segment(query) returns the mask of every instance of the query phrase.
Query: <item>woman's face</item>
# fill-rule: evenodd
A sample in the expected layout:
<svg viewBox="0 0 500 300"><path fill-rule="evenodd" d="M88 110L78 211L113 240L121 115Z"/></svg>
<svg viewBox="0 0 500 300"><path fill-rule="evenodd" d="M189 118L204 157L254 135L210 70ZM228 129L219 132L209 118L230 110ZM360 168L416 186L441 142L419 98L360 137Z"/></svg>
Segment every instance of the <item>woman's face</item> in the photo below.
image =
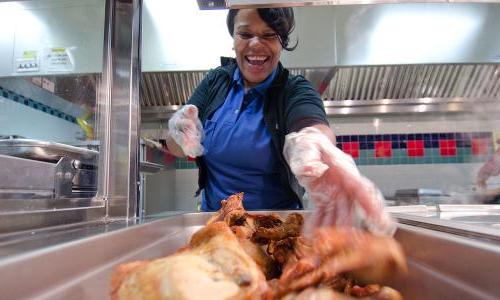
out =
<svg viewBox="0 0 500 300"><path fill-rule="evenodd" d="M275 31L268 26L260 17L256 9L242 9L237 14L234 21L234 48L238 65L244 79L245 86L250 87L256 86L267 78L278 64L282 48L278 36Z"/></svg>

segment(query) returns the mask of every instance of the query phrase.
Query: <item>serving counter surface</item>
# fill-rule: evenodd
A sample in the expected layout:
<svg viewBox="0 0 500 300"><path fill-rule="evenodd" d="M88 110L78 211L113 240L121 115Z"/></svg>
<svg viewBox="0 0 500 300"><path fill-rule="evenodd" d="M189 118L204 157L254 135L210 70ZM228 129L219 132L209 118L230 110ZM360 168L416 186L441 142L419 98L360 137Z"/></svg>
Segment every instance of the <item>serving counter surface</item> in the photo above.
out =
<svg viewBox="0 0 500 300"><path fill-rule="evenodd" d="M39 236L37 245L36 239L26 237L24 242L10 243L11 251L23 250L23 254L7 257L0 261L0 289L14 299L22 298L53 299L105 299L109 292L109 277L114 266L120 263L140 259L150 259L170 254L186 243L193 232L202 227L209 217L209 213L186 213L132 222L112 222L89 225L83 227L49 232ZM407 256L409 265L408 277L399 279L388 284L401 291L406 299L497 299L500 294L500 287L497 283L500 272L500 247L495 244L403 224L399 224L395 237L402 245ZM32 251L26 251L49 243L60 243ZM69 242L75 235L81 239ZM277 212L282 215L288 212Z"/></svg>
<svg viewBox="0 0 500 300"><path fill-rule="evenodd" d="M400 223L451 233L458 235L476 239L485 240L492 243L500 244L500 205L453 205L440 204L433 206L418 205L389 208Z"/></svg>

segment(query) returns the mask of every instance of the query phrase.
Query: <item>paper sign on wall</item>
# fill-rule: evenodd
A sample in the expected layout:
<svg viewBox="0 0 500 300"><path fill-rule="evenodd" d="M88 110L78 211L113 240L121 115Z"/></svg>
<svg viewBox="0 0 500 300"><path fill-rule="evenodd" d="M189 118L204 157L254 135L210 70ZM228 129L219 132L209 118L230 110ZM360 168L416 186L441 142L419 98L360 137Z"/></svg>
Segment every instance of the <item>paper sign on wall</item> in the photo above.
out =
<svg viewBox="0 0 500 300"><path fill-rule="evenodd" d="M42 84L42 77L36 76L37 77L32 77L31 80L32 83L37 86L41 86Z"/></svg>
<svg viewBox="0 0 500 300"><path fill-rule="evenodd" d="M47 90L53 93L54 93L55 89L55 85L54 82L46 78L43 78L42 81L42 88Z"/></svg>
<svg viewBox="0 0 500 300"><path fill-rule="evenodd" d="M74 65L72 59L68 50L68 48L64 47L56 47L48 49L48 53L46 57L46 65L48 71L70 71L74 70Z"/></svg>
<svg viewBox="0 0 500 300"><path fill-rule="evenodd" d="M37 51L33 50L26 50L28 51L23 51L22 57L17 58L15 62L15 71L19 73L30 72L38 72L39 70L39 63L38 58Z"/></svg>

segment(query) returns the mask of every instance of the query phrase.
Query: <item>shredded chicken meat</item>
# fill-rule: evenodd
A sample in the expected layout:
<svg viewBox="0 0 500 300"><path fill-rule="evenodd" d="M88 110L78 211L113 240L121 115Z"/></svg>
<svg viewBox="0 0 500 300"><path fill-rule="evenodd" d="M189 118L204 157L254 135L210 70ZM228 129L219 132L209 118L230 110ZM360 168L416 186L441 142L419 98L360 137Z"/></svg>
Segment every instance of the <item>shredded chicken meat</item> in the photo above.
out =
<svg viewBox="0 0 500 300"><path fill-rule="evenodd" d="M349 299L398 300L403 298L396 290L375 283L406 273L406 262L400 246L393 238L376 236L358 229L329 227L315 229L310 241L302 235L304 220L300 213L291 213L283 220L278 214L256 214L246 212L243 206L243 192L231 196L221 202L221 209L210 218L205 226L193 235L188 245L169 256L151 261L137 261L117 266L112 274L111 287L111 299L264 299L268 300L277 299Z"/></svg>

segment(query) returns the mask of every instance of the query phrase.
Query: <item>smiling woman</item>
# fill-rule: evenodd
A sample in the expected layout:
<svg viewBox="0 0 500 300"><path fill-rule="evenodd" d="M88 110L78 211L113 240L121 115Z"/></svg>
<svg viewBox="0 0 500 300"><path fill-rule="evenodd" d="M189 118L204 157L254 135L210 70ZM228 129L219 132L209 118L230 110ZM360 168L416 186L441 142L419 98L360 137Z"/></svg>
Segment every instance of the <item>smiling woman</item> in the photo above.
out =
<svg viewBox="0 0 500 300"><path fill-rule="evenodd" d="M318 93L304 77L292 75L280 64L280 56L283 50L293 51L297 44L289 47L289 37L295 26L293 8L263 8L253 9L230 10L226 20L229 33L232 37L236 59L223 66L209 72L189 100L187 106L177 112L169 121L168 149L176 156L196 155L199 168L199 191L203 190L201 210L212 211L220 208L219 200L238 192L245 192L244 206L249 209L297 209L303 207L301 201L305 191L320 208L321 214L313 216L314 225L350 224L362 215L355 214L358 205L364 213L364 220L370 220L369 228L380 233L390 234L393 228L391 219L383 213L383 198L377 188L368 180L359 174L351 158L335 147L335 138L328 124L322 101Z"/></svg>

